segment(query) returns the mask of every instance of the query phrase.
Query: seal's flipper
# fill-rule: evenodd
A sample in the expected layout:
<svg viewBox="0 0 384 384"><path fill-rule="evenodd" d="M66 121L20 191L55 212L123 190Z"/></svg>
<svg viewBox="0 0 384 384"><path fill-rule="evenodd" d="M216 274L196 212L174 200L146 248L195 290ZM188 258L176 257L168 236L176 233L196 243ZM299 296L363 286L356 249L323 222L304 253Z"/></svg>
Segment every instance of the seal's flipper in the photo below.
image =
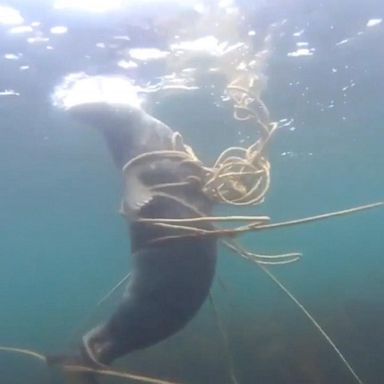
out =
<svg viewBox="0 0 384 384"><path fill-rule="evenodd" d="M129 188L126 188L123 199L122 206L122 211L125 215L130 216L136 214L141 208L147 204L152 200L154 196L150 189L139 180L139 178L132 177L126 182L129 183Z"/></svg>
<svg viewBox="0 0 384 384"><path fill-rule="evenodd" d="M134 165L123 170L124 178L124 194L121 205L120 213L128 217L135 216L138 212L138 211L152 200L154 196L154 192L141 180L140 176L143 170L141 166L137 165Z"/></svg>
<svg viewBox="0 0 384 384"><path fill-rule="evenodd" d="M65 384L100 384L96 377L96 373L83 371L85 372L78 371L77 373L75 369L70 369L70 367L79 367L88 368L92 369L92 365L90 365L89 360L85 355L83 351L81 355L50 355L46 356L46 362L48 366L56 366L62 369L62 370L65 375Z"/></svg>

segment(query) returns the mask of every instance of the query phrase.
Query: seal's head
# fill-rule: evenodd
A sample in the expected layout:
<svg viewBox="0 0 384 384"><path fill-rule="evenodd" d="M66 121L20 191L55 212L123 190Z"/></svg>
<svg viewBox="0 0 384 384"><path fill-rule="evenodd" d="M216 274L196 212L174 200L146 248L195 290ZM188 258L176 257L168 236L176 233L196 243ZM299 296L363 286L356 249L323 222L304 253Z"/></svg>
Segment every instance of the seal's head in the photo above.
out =
<svg viewBox="0 0 384 384"><path fill-rule="evenodd" d="M146 113L141 106L142 101L138 94L138 89L126 78L101 76L88 76L84 74L69 75L55 90L52 99L55 106L67 111L79 121L96 128L102 132L110 148L117 166L121 168L132 158L142 153L157 150L170 149L172 130L167 126Z"/></svg>

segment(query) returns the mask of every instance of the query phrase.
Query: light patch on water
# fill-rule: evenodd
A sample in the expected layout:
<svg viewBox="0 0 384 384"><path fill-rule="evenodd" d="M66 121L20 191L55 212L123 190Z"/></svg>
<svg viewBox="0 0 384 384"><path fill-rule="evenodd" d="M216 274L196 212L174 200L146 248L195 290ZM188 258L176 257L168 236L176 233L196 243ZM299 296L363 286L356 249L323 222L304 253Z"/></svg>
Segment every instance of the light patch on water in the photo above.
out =
<svg viewBox="0 0 384 384"><path fill-rule="evenodd" d="M201 9L205 10L204 2L195 0L128 0L54 0L54 8L61 10L62 9L87 12L96 13L103 13L111 11L115 11L120 9L124 11L129 10L131 15L138 16L138 22L140 23L144 20L141 16L145 14L145 19L148 20L160 15L162 13L168 14L174 10L183 9L193 9L198 12Z"/></svg>
<svg viewBox="0 0 384 384"><path fill-rule="evenodd" d="M376 26L380 24L381 24L383 19L381 18L373 18L369 20L368 21L366 25L366 27L371 27Z"/></svg>
<svg viewBox="0 0 384 384"><path fill-rule="evenodd" d="M190 67L186 68L185 68L180 71L183 73L188 74L192 74L196 72L196 68Z"/></svg>
<svg viewBox="0 0 384 384"><path fill-rule="evenodd" d="M68 28L65 26L55 26L50 28L50 33L55 34L64 34L68 32Z"/></svg>
<svg viewBox="0 0 384 384"><path fill-rule="evenodd" d="M114 38L112 39L118 40L129 41L131 40L129 36L123 35L117 35L112 37Z"/></svg>
<svg viewBox="0 0 384 384"><path fill-rule="evenodd" d="M135 62L131 60L128 61L124 60L119 60L117 64L118 66L124 69L128 69L137 68L138 66L139 65Z"/></svg>
<svg viewBox="0 0 384 384"><path fill-rule="evenodd" d="M356 84L354 80L350 80L349 83L349 85L344 86L342 89L343 92L347 91L347 90L356 86Z"/></svg>
<svg viewBox="0 0 384 384"><path fill-rule="evenodd" d="M19 70L22 71L28 70L30 67L29 65L23 65L19 67Z"/></svg>
<svg viewBox="0 0 384 384"><path fill-rule="evenodd" d="M27 38L27 42L30 44L35 44L44 43L49 41L49 38L42 36L34 36L36 37L31 37Z"/></svg>
<svg viewBox="0 0 384 384"><path fill-rule="evenodd" d="M0 91L0 96L20 96L20 93L15 91L11 89L5 89L4 91Z"/></svg>
<svg viewBox="0 0 384 384"><path fill-rule="evenodd" d="M85 11L98 13L102 13L108 11L115 10L121 8L124 4L124 0L56 0L54 3L54 8L59 9L69 9Z"/></svg>
<svg viewBox="0 0 384 384"><path fill-rule="evenodd" d="M304 29L301 30L294 33L293 34L294 37L299 37L304 33Z"/></svg>
<svg viewBox="0 0 384 384"><path fill-rule="evenodd" d="M351 39L344 39L336 43L336 47L337 46L343 45L348 43Z"/></svg>
<svg viewBox="0 0 384 384"><path fill-rule="evenodd" d="M207 36L195 40L187 41L183 41L179 43L171 44L170 48L174 51L180 50L183 51L196 51L194 52L203 51L203 52L210 51L217 51L218 49L219 43L217 38L213 36Z"/></svg>
<svg viewBox="0 0 384 384"><path fill-rule="evenodd" d="M224 8L230 7L234 5L234 1L232 0L221 0L218 5L219 7Z"/></svg>
<svg viewBox="0 0 384 384"><path fill-rule="evenodd" d="M313 48L299 48L295 51L289 52L287 55L287 56L294 57L308 56L312 56L314 53L315 49Z"/></svg>
<svg viewBox="0 0 384 384"><path fill-rule="evenodd" d="M229 47L227 42L221 42L214 36L210 35L195 40L185 41L178 43L171 44L170 49L175 52L187 52L196 54L207 54L211 56L219 57L244 45L240 42Z"/></svg>
<svg viewBox="0 0 384 384"><path fill-rule="evenodd" d="M85 104L96 103L121 104L128 105L133 107L140 108L142 101L138 95L138 88L125 78L116 76L89 76L84 73L74 73L65 77L61 84L56 87L52 96L52 101L54 105L64 109L69 109L72 107Z"/></svg>
<svg viewBox="0 0 384 384"><path fill-rule="evenodd" d="M138 91L145 93L160 93L166 95L178 94L181 92L187 92L194 91L200 89L199 87L195 85L193 77L191 76L194 72L194 68L188 68L186 72L182 72L181 75L174 73L166 75L161 76L158 82L154 83L146 84L140 87L138 87ZM192 70L192 72L189 71Z"/></svg>
<svg viewBox="0 0 384 384"><path fill-rule="evenodd" d="M142 61L155 60L163 59L167 57L170 53L167 51L163 51L156 48L134 48L129 50L129 54L131 58Z"/></svg>
<svg viewBox="0 0 384 384"><path fill-rule="evenodd" d="M19 54L7 53L3 55L4 58L8 60L17 60L23 55Z"/></svg>
<svg viewBox="0 0 384 384"><path fill-rule="evenodd" d="M296 42L296 46L299 47L306 47L310 44L308 42L300 41L301 42Z"/></svg>
<svg viewBox="0 0 384 384"><path fill-rule="evenodd" d="M208 52L214 56L220 55L221 51L219 46L219 42L217 38L213 36L207 36L199 39L187 41L183 41L175 44L171 44L171 51L179 51L200 52Z"/></svg>
<svg viewBox="0 0 384 384"><path fill-rule="evenodd" d="M292 118L283 118L278 121L278 128L287 128L291 131L295 131L297 129L292 125L294 121L294 119Z"/></svg>
<svg viewBox="0 0 384 384"><path fill-rule="evenodd" d="M194 4L193 8L196 12L201 14L205 13L206 9L206 6L204 4L200 3L199 3L195 5Z"/></svg>
<svg viewBox="0 0 384 384"><path fill-rule="evenodd" d="M28 33L33 31L33 30L32 26L27 25L23 25L21 26L13 27L8 30L9 33L14 34Z"/></svg>
<svg viewBox="0 0 384 384"><path fill-rule="evenodd" d="M282 152L281 155L283 157L287 156L288 157L294 157L295 155L295 153L290 151L286 151L288 152Z"/></svg>
<svg viewBox="0 0 384 384"><path fill-rule="evenodd" d="M24 20L19 11L13 8L6 6L0 5L0 24L7 25L16 25L21 24L25 21Z"/></svg>

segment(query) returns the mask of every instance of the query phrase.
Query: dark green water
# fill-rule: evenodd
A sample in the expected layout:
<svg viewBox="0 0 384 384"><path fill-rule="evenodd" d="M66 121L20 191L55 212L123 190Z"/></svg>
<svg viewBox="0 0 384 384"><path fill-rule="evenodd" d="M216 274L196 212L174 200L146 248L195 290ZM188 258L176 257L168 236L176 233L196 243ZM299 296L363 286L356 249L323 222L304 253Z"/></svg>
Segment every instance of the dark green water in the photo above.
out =
<svg viewBox="0 0 384 384"><path fill-rule="evenodd" d="M26 35L9 35L7 26L0 25L0 91L12 89L20 96L0 96L0 344L38 350L43 353L59 352L71 348L86 330L111 313L118 297L93 313L97 302L129 269L129 242L124 221L117 213L121 194L121 180L100 137L93 131L76 124L66 115L51 106L49 98L54 86L69 72L81 71L91 74L123 73L113 65L113 48L101 54L93 46L128 28L133 44L162 45L158 38L127 26L130 18L119 16L81 16L49 11L48 2L39 3L8 1L9 5L19 8L27 22L40 21L44 33L53 25L69 24L69 34L51 39L52 50L25 42ZM308 0L293 2L273 1L256 5L247 4L255 28L286 18L281 35L277 38L267 71L269 81L265 97L273 119L294 118L295 130L281 129L271 142L272 185L264 205L245 209L240 213L270 215L275 222L384 200L384 130L383 123L384 24L366 28L367 20L384 18L383 6L380 1L313 2ZM244 236L244 243L261 253L299 251L305 254L300 262L271 269L311 312L336 343L366 384L380 384L384 373L384 273L383 208L324 222ZM215 282L213 294L223 322L227 325L231 353L240 384L283 384L354 383L353 379L338 358L300 311L255 265L248 264L221 249L218 270L221 283ZM116 365L121 368L183 383L228 383L228 363L212 309L207 303L196 318L183 331L159 345L130 355ZM155 107L153 114L181 132L202 158L213 159L219 151L237 140L237 127L228 108L216 108L208 92L202 91L186 96L169 97ZM0 354L0 384L61 383L61 377L38 362L22 356ZM293 33L305 29L302 39L317 49L313 56L293 58L286 55L295 49ZM17 61L3 57L7 53L23 54ZM222 207L218 213L236 212ZM352 40L342 45L335 44L347 38ZM19 70L20 65L30 65L28 70ZM342 91L352 80L356 85Z"/></svg>

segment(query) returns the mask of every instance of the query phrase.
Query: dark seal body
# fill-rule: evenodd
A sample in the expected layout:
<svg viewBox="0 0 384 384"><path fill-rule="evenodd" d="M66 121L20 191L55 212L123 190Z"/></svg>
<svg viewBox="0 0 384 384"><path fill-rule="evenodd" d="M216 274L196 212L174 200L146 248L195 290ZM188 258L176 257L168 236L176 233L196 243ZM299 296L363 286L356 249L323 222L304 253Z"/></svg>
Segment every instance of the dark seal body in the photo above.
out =
<svg viewBox="0 0 384 384"><path fill-rule="evenodd" d="M127 217L131 242L132 267L129 281L118 308L107 321L88 332L83 338L78 362L82 364L108 364L132 351L153 345L169 337L181 329L192 319L207 297L214 276L216 260L216 240L211 238L182 238L156 242L160 237L178 234L178 230L156 227L148 223L137 222L133 216ZM78 106L72 110L73 114L84 122L95 126L102 131L116 164L120 169L128 161L137 155L151 151L171 149L171 132L170 128L138 109L101 103ZM143 218L188 218L200 216L193 207L205 215L210 215L212 204L203 193L197 183L168 188L167 193L177 198L175 199L160 195L153 198L137 209L136 216ZM140 177L148 187L163 183L184 182L189 176L198 176L198 167L177 160L159 158L145 164L140 170ZM130 188L136 188L134 179L131 186L129 177L125 181L126 193L130 195ZM82 376L84 382L93 383L94 378L87 374ZM200 224L195 227L209 229L211 224Z"/></svg>

